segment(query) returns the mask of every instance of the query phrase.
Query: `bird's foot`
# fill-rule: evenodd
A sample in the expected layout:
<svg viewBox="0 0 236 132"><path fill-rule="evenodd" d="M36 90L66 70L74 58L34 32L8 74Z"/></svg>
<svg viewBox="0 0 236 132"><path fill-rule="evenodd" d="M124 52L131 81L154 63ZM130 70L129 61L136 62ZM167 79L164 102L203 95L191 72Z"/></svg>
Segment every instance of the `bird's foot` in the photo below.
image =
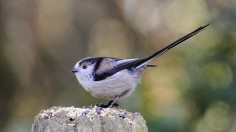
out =
<svg viewBox="0 0 236 132"><path fill-rule="evenodd" d="M108 108L117 107L120 105L116 103L112 103L115 101L112 100L107 103L108 104L97 103L96 106L104 108Z"/></svg>
<svg viewBox="0 0 236 132"><path fill-rule="evenodd" d="M107 108L118 107L120 105L116 103L112 100L109 102L108 101Z"/></svg>

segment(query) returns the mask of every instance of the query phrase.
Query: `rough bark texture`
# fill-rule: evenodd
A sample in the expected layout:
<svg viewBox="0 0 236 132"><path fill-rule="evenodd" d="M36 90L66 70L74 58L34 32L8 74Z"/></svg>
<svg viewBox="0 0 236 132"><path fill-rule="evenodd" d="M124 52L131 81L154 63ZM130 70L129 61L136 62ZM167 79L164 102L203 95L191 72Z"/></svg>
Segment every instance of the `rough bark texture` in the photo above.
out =
<svg viewBox="0 0 236 132"><path fill-rule="evenodd" d="M96 107L86 108L63 107L52 107L46 110L42 110L35 118L34 122L32 126L32 132L146 132L148 131L145 120L143 118L139 113L132 113L122 109L116 108L103 108L94 106Z"/></svg>

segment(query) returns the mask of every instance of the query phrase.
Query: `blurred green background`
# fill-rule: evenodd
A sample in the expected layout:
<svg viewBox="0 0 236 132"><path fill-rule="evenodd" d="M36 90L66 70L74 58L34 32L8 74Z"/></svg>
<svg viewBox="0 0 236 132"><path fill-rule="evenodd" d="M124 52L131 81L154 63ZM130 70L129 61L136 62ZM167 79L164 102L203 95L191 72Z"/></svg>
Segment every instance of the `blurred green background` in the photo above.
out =
<svg viewBox="0 0 236 132"><path fill-rule="evenodd" d="M73 106L80 107L98 102L107 102L107 100L96 99L90 95L79 85L74 74L69 71L79 59L90 56L110 56L120 58L128 58L145 57L160 49L179 38L199 27L210 22L212 23L207 29L153 61L152 64L157 64L158 68L150 68L146 70L141 83L134 94L129 98L120 101L121 107L134 112L140 112L146 120L150 132L236 132L236 26L236 0L110 0L1 0L0 13L0 92L0 131L9 132L23 132L30 131L34 116L41 110L53 106Z"/></svg>

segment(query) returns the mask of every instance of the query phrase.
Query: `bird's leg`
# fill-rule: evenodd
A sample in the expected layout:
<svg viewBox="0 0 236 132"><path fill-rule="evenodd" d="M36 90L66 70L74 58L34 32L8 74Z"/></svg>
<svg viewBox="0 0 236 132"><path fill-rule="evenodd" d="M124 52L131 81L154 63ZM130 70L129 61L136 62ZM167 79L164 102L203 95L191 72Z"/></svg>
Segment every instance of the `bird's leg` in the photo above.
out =
<svg viewBox="0 0 236 132"><path fill-rule="evenodd" d="M111 105L107 108L110 108L114 105L119 105L115 103L119 98L119 97L118 95L114 101L111 100L108 104L109 106L109 104Z"/></svg>
<svg viewBox="0 0 236 132"><path fill-rule="evenodd" d="M100 104L102 103L95 104L99 107L106 108L110 108L114 106L116 107L120 105L116 103L115 103L119 98L119 96L117 97L116 98L113 102L113 100L110 101L106 104Z"/></svg>

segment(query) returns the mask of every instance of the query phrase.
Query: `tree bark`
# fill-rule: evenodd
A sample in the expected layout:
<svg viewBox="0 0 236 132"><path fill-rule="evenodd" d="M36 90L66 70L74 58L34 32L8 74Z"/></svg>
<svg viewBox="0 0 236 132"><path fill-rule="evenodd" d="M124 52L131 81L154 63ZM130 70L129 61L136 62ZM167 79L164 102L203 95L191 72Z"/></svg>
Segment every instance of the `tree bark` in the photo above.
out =
<svg viewBox="0 0 236 132"><path fill-rule="evenodd" d="M116 108L103 108L95 106L94 107L86 108L64 107L52 107L46 110L42 110L35 118L34 122L32 126L32 132L87 132L147 132L148 130L146 124L146 122L140 114L141 113L132 113L122 109Z"/></svg>

